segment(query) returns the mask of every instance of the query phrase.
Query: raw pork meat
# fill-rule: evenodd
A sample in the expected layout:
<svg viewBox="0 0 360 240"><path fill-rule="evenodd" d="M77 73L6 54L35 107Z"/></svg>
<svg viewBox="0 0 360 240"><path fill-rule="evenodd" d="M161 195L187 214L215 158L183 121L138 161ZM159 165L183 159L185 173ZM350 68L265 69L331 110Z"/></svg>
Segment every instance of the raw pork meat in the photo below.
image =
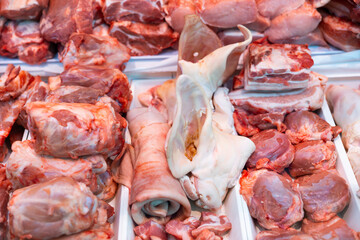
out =
<svg viewBox="0 0 360 240"><path fill-rule="evenodd" d="M290 228L291 229L284 230L286 229L274 229L267 231L262 231L259 233L257 235L255 240L315 240L310 236L312 235L309 235L300 231L295 230Z"/></svg>
<svg viewBox="0 0 360 240"><path fill-rule="evenodd" d="M334 46L342 50L347 51L352 51L360 48L360 24L354 23L348 20L340 18L335 16L328 15L323 17L323 21L318 25L323 33L325 40Z"/></svg>
<svg viewBox="0 0 360 240"><path fill-rule="evenodd" d="M253 43L249 45L248 51L244 60L245 64L245 70L244 74L245 78L244 84L245 90L270 90L279 91L300 88L306 88L310 77L310 69L314 63L311 57L310 51L306 45L274 44L261 44Z"/></svg>
<svg viewBox="0 0 360 240"><path fill-rule="evenodd" d="M196 228L200 226L200 221L194 217L190 217L182 221L176 220L172 220L167 223L165 227L165 231L170 235L175 237L179 239L192 239L192 231L196 229Z"/></svg>
<svg viewBox="0 0 360 240"><path fill-rule="evenodd" d="M328 221L338 213L342 211L350 202L350 194L349 187L344 179L339 176L335 169L330 171L323 171L309 175L303 176L296 179L294 183L298 184L301 195L304 205L304 209L306 213L307 218L313 221L317 222Z"/></svg>
<svg viewBox="0 0 360 240"><path fill-rule="evenodd" d="M65 176L70 177L79 182L86 184L92 192L97 193L99 192L97 181L97 175L104 173L106 171L107 167L104 157L100 155L94 155L74 160L70 159L60 159L49 156L44 156L38 155L35 151L34 140L28 140L23 142L17 141L12 146L12 152L7 162L6 169L7 178L12 182L13 189L17 189L29 186L38 183L45 182L58 177Z"/></svg>
<svg viewBox="0 0 360 240"><path fill-rule="evenodd" d="M172 176L166 161L165 146L166 136L170 127L167 122L163 117L156 109L148 108L136 108L128 112L127 117L129 124L129 129L132 136L132 143L135 149L135 154L134 177L132 183L129 203L131 206L131 215L134 221L138 224L142 224L150 219L162 224L168 222L172 216L176 218L184 218L190 216L191 209L190 204L178 180Z"/></svg>
<svg viewBox="0 0 360 240"><path fill-rule="evenodd" d="M218 217L215 213L209 212L201 212L200 222L200 226L199 226L191 232L193 237L195 238L199 236L200 236L203 231L208 230L215 233L217 235L222 235L224 234L232 228L232 225L230 221L225 215L219 216Z"/></svg>
<svg viewBox="0 0 360 240"><path fill-rule="evenodd" d="M260 14L265 17L270 18L272 19L281 14L287 12L294 10L300 7L304 4L305 0L290 0L286 1L272 0L256 0L257 7Z"/></svg>
<svg viewBox="0 0 360 240"><path fill-rule="evenodd" d="M233 105L253 114L268 113L289 113L293 111L310 110L314 111L322 107L324 96L324 89L327 81L326 77L311 71L311 76L306 89L296 90L280 93L262 93L248 92L242 89L230 92L229 97Z"/></svg>
<svg viewBox="0 0 360 240"><path fill-rule="evenodd" d="M196 12L194 0L168 0L166 5L164 6L164 10L166 14L165 18L167 23L177 32L181 33L184 27L185 23L185 16L188 15L192 15Z"/></svg>
<svg viewBox="0 0 360 240"><path fill-rule="evenodd" d="M36 239L49 239L80 232L91 228L94 224L101 225L105 225L113 213L113 208L105 202L98 200L86 186L85 184L79 183L68 177L59 177L44 183L41 183L17 190L13 194L8 204L10 233L17 237L22 238L29 236Z"/></svg>
<svg viewBox="0 0 360 240"><path fill-rule="evenodd" d="M303 36L308 34L316 29L321 20L321 16L319 12L309 3L305 2L302 6L292 11L283 13L272 19L270 27L265 31L265 34L271 42L276 42L284 39L288 39L296 37Z"/></svg>
<svg viewBox="0 0 360 240"><path fill-rule="evenodd" d="M327 9L336 16L338 17L345 18L354 22L360 23L360 2L355 0L332 0L324 7Z"/></svg>
<svg viewBox="0 0 360 240"><path fill-rule="evenodd" d="M287 43L290 44L306 44L311 46L313 45L317 46L321 46L328 47L328 45L324 38L323 34L320 29L319 27L312 32L306 35L302 36L295 37L288 39L282 39L275 41L274 42L274 43L283 44Z"/></svg>
<svg viewBox="0 0 360 240"><path fill-rule="evenodd" d="M311 0L309 1L313 6L314 8L318 8L322 7L326 5L333 0ZM353 0L349 0L351 1Z"/></svg>
<svg viewBox="0 0 360 240"><path fill-rule="evenodd" d="M51 89L54 90L62 86L80 86L85 87L92 88L98 91L100 95L106 94L117 102L120 108L120 112L127 112L130 106L132 99L132 93L130 89L130 85L128 80L125 74L123 74L120 70L93 66L73 66L63 72L57 77L50 77L48 81Z"/></svg>
<svg viewBox="0 0 360 240"><path fill-rule="evenodd" d="M7 230L7 219L8 213L7 206L9 199L9 191L11 187L11 183L7 180L6 175L6 169L5 165L1 164L0 165L0 240L6 240Z"/></svg>
<svg viewBox="0 0 360 240"><path fill-rule="evenodd" d="M263 16L258 13L255 21L244 25L246 27L252 30L259 32L263 32L269 27L271 23L270 19Z"/></svg>
<svg viewBox="0 0 360 240"><path fill-rule="evenodd" d="M167 237L164 226L152 220L150 220L140 225L135 227L134 230L135 234L140 238L138 239L150 239L163 240L167 240Z"/></svg>
<svg viewBox="0 0 360 240"><path fill-rule="evenodd" d="M333 142L329 141L325 142L322 140L316 140L314 141L308 141L300 143L295 146L295 155L294 160L289 167L289 171L292 177L298 177L303 175L315 173L316 171L323 170L327 170L335 167L337 155L335 151L335 146Z"/></svg>
<svg viewBox="0 0 360 240"><path fill-rule="evenodd" d="M275 172L264 169L253 171L250 172L244 171L240 180L240 185L241 187L240 192L248 205L251 216L258 220L259 224L266 229L281 228L285 229L297 222L303 219L304 215L303 204L298 187L290 178L287 178Z"/></svg>
<svg viewBox="0 0 360 240"><path fill-rule="evenodd" d="M63 63L65 69L68 69L74 66L97 66L105 68L116 69L120 69L124 67L123 64L130 59L129 50L127 47L117 41L115 38L98 36L92 34L78 33L72 34L63 51L59 56L60 61Z"/></svg>
<svg viewBox="0 0 360 240"><path fill-rule="evenodd" d="M239 24L245 24L253 22L256 20L257 13L257 9L255 1L256 0L196 0L195 3L197 13L205 24L215 27L224 28L230 28L235 27Z"/></svg>
<svg viewBox="0 0 360 240"><path fill-rule="evenodd" d="M173 31L166 22L157 25L155 24L138 23L129 21L121 21L117 22L113 22L110 27L109 31L111 36L115 37L120 42L127 46L131 51L131 55L139 56L146 55L155 55L161 52L162 50L170 47L178 40L179 34Z"/></svg>
<svg viewBox="0 0 360 240"><path fill-rule="evenodd" d="M48 4L49 0L2 0L0 6L0 15L12 20L30 20L39 18L42 10L48 7Z"/></svg>
<svg viewBox="0 0 360 240"><path fill-rule="evenodd" d="M104 5L104 0L92 0L93 18L93 27L97 27L98 26L105 23L104 20L104 16L102 10L102 9Z"/></svg>
<svg viewBox="0 0 360 240"><path fill-rule="evenodd" d="M358 234L354 230L350 228L344 220L337 216L336 216L328 221L324 222L313 222L305 218L302 225L302 231L313 236L315 240L316 239L322 240L329 239L358 240L359 238Z"/></svg>
<svg viewBox="0 0 360 240"><path fill-rule="evenodd" d="M115 113L112 107L107 104L100 102L94 105L82 103L61 103L33 102L28 105L27 109L29 129L35 141L35 149L37 153L51 155L55 157L76 158L80 156L95 154L102 154L106 156L111 156L120 153L123 147L124 141L124 130L127 125L126 120L117 113Z"/></svg>
<svg viewBox="0 0 360 240"><path fill-rule="evenodd" d="M23 21L19 22L15 21L8 21L4 26L1 33L0 48L0 55L12 58L19 57L19 59L29 64L39 64L46 61L48 59L53 57L53 54L50 50L50 43L44 40L44 39L40 34L39 23L34 21Z"/></svg>
<svg viewBox="0 0 360 240"><path fill-rule="evenodd" d="M290 141L294 144L306 141L313 140L317 140L330 141L337 137L338 134L342 131L340 127L337 126L333 127L328 123L316 114L312 112L306 111L296 111L298 112L293 112L287 115L284 122L287 128L286 133L289 137Z"/></svg>
<svg viewBox="0 0 360 240"><path fill-rule="evenodd" d="M103 10L105 21L109 24L115 21L130 21L148 23L159 23L163 21L164 17L162 10L162 0L105 0Z"/></svg>
<svg viewBox="0 0 360 240"><path fill-rule="evenodd" d="M254 152L248 160L246 164L247 168L254 168L258 169L265 168L281 173L284 169L290 165L294 158L295 148L291 143L287 135L281 133L276 130L270 129L272 130L266 130L256 134L250 139L255 143L256 148Z"/></svg>
<svg viewBox="0 0 360 240"><path fill-rule="evenodd" d="M68 41L71 34L76 32L81 33L92 33L92 26L93 16L92 5L92 1L86 0L69 0L65 1L61 0L50 0L49 8L45 10L41 19L40 24L41 35L49 42L61 43L63 46Z"/></svg>
<svg viewBox="0 0 360 240"><path fill-rule="evenodd" d="M76 86L61 86L49 92L49 93L46 97L46 102L61 103L84 103L95 104L100 101L103 95L101 90L87 87L78 86L74 85ZM113 109L116 111L116 108Z"/></svg>

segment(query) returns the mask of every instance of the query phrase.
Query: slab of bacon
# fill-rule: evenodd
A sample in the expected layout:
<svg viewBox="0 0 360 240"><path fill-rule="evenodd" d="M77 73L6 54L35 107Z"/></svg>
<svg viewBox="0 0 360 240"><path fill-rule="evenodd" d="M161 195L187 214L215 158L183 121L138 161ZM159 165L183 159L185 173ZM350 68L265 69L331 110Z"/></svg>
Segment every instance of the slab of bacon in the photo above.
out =
<svg viewBox="0 0 360 240"><path fill-rule="evenodd" d="M306 45L274 44L258 44L254 43L249 46L247 54L244 61L245 65L244 80L244 84L245 90L267 90L282 91L290 89L303 88L307 87L308 82L310 78L310 69L314 63L310 55L310 51Z"/></svg>
<svg viewBox="0 0 360 240"><path fill-rule="evenodd" d="M107 104L100 102L94 105L82 103L60 103L34 102L27 105L27 113L29 117L28 124L29 129L35 141L35 149L37 153L51 155L55 157L66 157L75 158L82 156L96 154L102 154L106 156L110 156L115 155L121 152L124 142L124 130L127 124L125 119L121 117L118 113L115 113L113 108Z"/></svg>
<svg viewBox="0 0 360 240"><path fill-rule="evenodd" d="M98 200L86 186L85 184L76 182L72 178L64 177L59 177L44 183L41 183L17 190L13 194L9 202L8 208L9 212L9 221L10 233L14 236L20 238L30 237L36 239L47 239L56 238L65 235L70 235L99 226L107 226L108 219L113 215L114 211L112 207L105 202Z"/></svg>
<svg viewBox="0 0 360 240"><path fill-rule="evenodd" d="M65 69L68 69L74 66L82 65L83 66L100 66L105 68L116 69L121 69L125 66L122 65L130 59L129 50L127 47L120 43L114 38L110 37L98 36L91 34L79 33L75 33L70 36L69 40L66 44L64 49L59 56L60 61L63 63Z"/></svg>
<svg viewBox="0 0 360 240"><path fill-rule="evenodd" d="M42 10L48 7L48 4L49 0L34 0L36 1L28 0L2 0L0 6L0 15L12 20L27 20L36 19L40 17Z"/></svg>

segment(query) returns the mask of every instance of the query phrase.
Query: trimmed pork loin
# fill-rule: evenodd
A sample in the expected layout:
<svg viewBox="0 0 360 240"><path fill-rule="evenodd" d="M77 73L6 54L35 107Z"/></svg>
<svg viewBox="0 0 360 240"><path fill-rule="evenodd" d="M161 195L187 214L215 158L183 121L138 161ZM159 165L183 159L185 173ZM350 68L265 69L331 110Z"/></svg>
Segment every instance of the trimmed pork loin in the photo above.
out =
<svg viewBox="0 0 360 240"><path fill-rule="evenodd" d="M274 229L266 231L262 231L258 233L255 240L303 240L315 240L312 236L300 231L294 230L296 229Z"/></svg>
<svg viewBox="0 0 360 240"><path fill-rule="evenodd" d="M198 0L195 3L197 13L205 24L215 27L224 28L231 28L235 27L239 24L247 24L255 21L257 14L257 9L256 5L255 0Z"/></svg>
<svg viewBox="0 0 360 240"><path fill-rule="evenodd" d="M12 20L30 20L37 19L40 17L42 10L48 7L48 4L49 0L2 0L0 6L0 15Z"/></svg>
<svg viewBox="0 0 360 240"><path fill-rule="evenodd" d="M110 36L114 37L121 43L127 46L130 50L131 55L135 56L150 55L155 55L159 53L164 49L168 48L175 44L179 37L179 34L173 31L166 22L159 24L153 24L139 23L128 21L120 21L118 22L113 22L111 25L109 30Z"/></svg>
<svg viewBox="0 0 360 240"><path fill-rule="evenodd" d="M19 59L29 64L39 64L44 62L48 59L53 57L54 55L50 49L50 43L44 40L40 33L39 23L34 21L8 21L4 26L1 33L0 48L0 55L8 57L13 58L19 57Z"/></svg>
<svg viewBox="0 0 360 240"><path fill-rule="evenodd" d="M246 164L247 168L257 168L255 169L266 168L281 173L284 169L290 165L294 158L294 148L286 135L275 130L266 130L254 135L251 139L255 144L256 148L254 152L248 160Z"/></svg>
<svg viewBox="0 0 360 240"><path fill-rule="evenodd" d="M341 133L342 129L337 126L333 127L318 115L312 112L306 111L296 111L298 112L293 112L287 115L284 122L287 128L286 133L289 137L290 141L294 144L306 141L313 140L317 140L330 141L337 137Z"/></svg>
<svg viewBox="0 0 360 240"><path fill-rule="evenodd" d="M44 12L41 19L40 24L40 28L41 34L47 41L51 42L60 43L63 45L68 41L72 33L78 32L79 33L92 33L92 24L93 18L92 1L86 0L69 0L65 1L61 0L51 0L48 8Z"/></svg>
<svg viewBox="0 0 360 240"><path fill-rule="evenodd" d="M304 219L302 225L302 231L312 236L316 239L322 240L329 239L357 240L360 238L358 234L352 229L347 225L346 221L337 216L336 216L328 221L322 222L314 222L308 219Z"/></svg>
<svg viewBox="0 0 360 240"><path fill-rule="evenodd" d="M342 211L348 205L350 201L350 194L349 187L346 182L343 178L339 176L335 169L328 171L323 171L309 175L303 176L296 179L294 183L298 184L301 195L302 200L304 204L304 209L306 213L306 217L310 220L315 222L319 222L328 221L338 213Z"/></svg>
<svg viewBox="0 0 360 240"><path fill-rule="evenodd" d="M162 11L162 0L105 0L103 11L105 21L109 24L113 22L122 21L130 21L148 23L160 23L164 20L164 15Z"/></svg>
<svg viewBox="0 0 360 240"><path fill-rule="evenodd" d="M168 0L165 6L164 5L164 10L166 14L165 18L167 23L177 32L181 33L184 27L185 23L185 16L187 15L191 15L195 14L196 10L195 8L195 4L193 0Z"/></svg>
<svg viewBox="0 0 360 240"><path fill-rule="evenodd" d="M252 171L249 172L244 171L240 180L240 187L241 185L240 193L244 198L248 206L251 216L255 218L261 226L267 229L280 228L286 229L295 223L303 219L304 215L303 204L299 190L297 185L293 183L291 179L281 175L275 172L264 169Z"/></svg>

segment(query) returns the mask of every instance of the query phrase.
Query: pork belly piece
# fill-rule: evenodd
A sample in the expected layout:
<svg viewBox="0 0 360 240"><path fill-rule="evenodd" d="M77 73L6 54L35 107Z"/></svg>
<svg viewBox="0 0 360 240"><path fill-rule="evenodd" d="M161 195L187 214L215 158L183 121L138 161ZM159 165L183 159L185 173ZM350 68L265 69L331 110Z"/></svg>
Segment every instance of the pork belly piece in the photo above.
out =
<svg viewBox="0 0 360 240"><path fill-rule="evenodd" d="M115 38L98 36L92 34L80 33L73 33L70 38L61 54L59 56L60 61L63 63L65 70L70 68L74 66L95 66L112 69L121 69L125 66L122 65L130 59L129 50L127 47L117 41Z"/></svg>
<svg viewBox="0 0 360 240"><path fill-rule="evenodd" d="M338 134L342 131L340 127L337 126L333 127L323 119L315 113L307 111L296 111L298 112L293 112L287 115L284 122L287 128L286 133L289 137L290 141L294 144L306 141L313 140L317 140L330 141L337 137Z"/></svg>
<svg viewBox="0 0 360 240"><path fill-rule="evenodd" d="M313 141L308 141L300 143L295 146L295 155L294 160L289 167L289 171L292 177L298 177L300 176L314 173L320 170L326 170L330 169L335 168L337 156L334 143L330 141L325 142L322 140L315 140Z"/></svg>
<svg viewBox="0 0 360 240"><path fill-rule="evenodd" d="M12 146L12 152L7 162L6 169L7 177L11 182L14 189L17 189L25 187L38 183L45 182L58 177L65 176L70 177L79 182L86 184L93 193L98 193L97 175L104 173L106 171L107 167L104 157L100 155L94 155L74 160L70 159L61 159L48 156L38 155L35 151L35 144L33 140L28 140L23 142L17 141Z"/></svg>
<svg viewBox="0 0 360 240"><path fill-rule="evenodd" d="M336 216L328 221L322 222L314 222L308 219L304 219L302 226L302 231L314 237L314 239L324 240L327 239L339 239L354 240L358 240L359 238L358 234L352 229L347 225L346 221L337 216Z"/></svg>
<svg viewBox="0 0 360 240"><path fill-rule="evenodd" d="M62 103L34 102L27 105L27 113L29 117L28 123L29 129L35 141L35 151L40 154L50 155L55 157L74 158L81 156L96 154L102 154L106 156L111 156L120 153L123 147L124 141L124 130L127 124L125 119L118 114L114 112L113 108L107 104L100 102L94 105L82 103Z"/></svg>
<svg viewBox="0 0 360 240"><path fill-rule="evenodd" d="M9 192L11 188L11 185L10 181L6 178L6 166L2 164L0 164L0 240L6 240L8 223L7 224L7 219L8 213L7 206L9 199Z"/></svg>
<svg viewBox="0 0 360 240"><path fill-rule="evenodd" d="M253 22L256 20L257 13L257 9L256 5L255 0L196 0L195 3L197 13L205 24L215 27L224 28L230 28L235 27L239 24L245 24Z"/></svg>
<svg viewBox="0 0 360 240"><path fill-rule="evenodd" d="M49 181L29 186L15 191L10 199L8 207L9 213L9 225L11 234L20 238L27 236L37 239L49 239L59 237L63 235L71 235L89 229L95 225L105 225L113 213L113 208L105 202L98 200L86 186L85 184L77 182L71 178L67 177L60 177Z"/></svg>
<svg viewBox="0 0 360 240"><path fill-rule="evenodd" d="M286 12L272 19L270 27L265 31L265 34L271 42L276 42L283 39L288 39L296 37L303 36L308 34L316 29L321 20L321 16L319 12L309 3L305 2L302 6L292 11Z"/></svg>
<svg viewBox="0 0 360 240"><path fill-rule="evenodd" d="M354 22L359 23L360 23L360 2L356 0L332 0L324 7L336 16L341 18L345 18Z"/></svg>
<svg viewBox="0 0 360 240"><path fill-rule="evenodd" d="M306 45L274 44L262 44L252 43L249 47L244 62L245 62L244 83L245 90L267 90L282 91L290 89L303 88L307 87L310 76L310 69L314 63L311 57L310 51Z"/></svg>
<svg viewBox="0 0 360 240"><path fill-rule="evenodd" d="M276 130L270 129L272 130L266 130L256 134L250 139L255 143L256 148L254 152L248 160L246 164L247 168L254 168L258 169L265 168L281 173L284 169L290 165L294 158L295 150L294 146L291 143L287 135L281 133Z"/></svg>
<svg viewBox="0 0 360 240"><path fill-rule="evenodd" d="M255 240L303 240L315 240L312 236L300 231L294 230L296 229L274 229L266 231L262 231L258 233Z"/></svg>
<svg viewBox="0 0 360 240"><path fill-rule="evenodd" d="M136 224L142 224L149 220L152 220L163 225L172 218L178 218L182 219L190 216L191 209L190 204L178 180L172 176L168 166L165 151L166 136L170 127L167 122L163 117L156 109L149 108L136 108L129 111L127 115L129 123L129 129L132 136L132 141L135 151L135 156L134 175L132 183L129 203L131 207L131 215Z"/></svg>
<svg viewBox="0 0 360 240"><path fill-rule="evenodd" d="M271 19L283 13L292 11L300 7L304 4L305 0L292 0L288 1L268 0L256 0L257 7L260 14L263 16Z"/></svg>
<svg viewBox="0 0 360 240"><path fill-rule="evenodd" d="M140 225L135 227L134 230L135 234L140 238L137 239L152 239L167 240L167 237L164 226L152 220L150 220Z"/></svg>
<svg viewBox="0 0 360 240"><path fill-rule="evenodd" d="M342 50L347 51L352 51L360 48L360 24L354 23L348 20L340 18L335 16L328 15L323 17L323 21L321 22L319 26L324 36L325 40L334 46Z"/></svg>
<svg viewBox="0 0 360 240"><path fill-rule="evenodd" d="M11 58L19 57L19 59L29 64L40 64L53 57L53 53L50 48L50 43L44 40L40 33L39 23L34 21L8 21L4 26L1 34L0 47L0 55L5 56Z"/></svg>
<svg viewBox="0 0 360 240"><path fill-rule="evenodd" d="M303 219L304 215L303 204L298 187L297 185L293 183L291 179L272 171L262 169L260 170L252 171L250 172L244 171L240 180L240 185L241 187L240 192L248 205L251 216L258 220L258 223L263 227L267 229L280 228L286 229L295 223Z"/></svg>
<svg viewBox="0 0 360 240"><path fill-rule="evenodd" d="M195 8L195 4L193 0L168 0L165 6L163 7L166 14L165 18L167 23L177 32L181 33L184 27L185 23L185 16L187 15L191 15L195 14L196 10Z"/></svg>
<svg viewBox="0 0 360 240"><path fill-rule="evenodd" d="M110 36L115 37L120 42L125 45L129 48L131 52L130 54L134 56L151 55L155 55L161 52L162 50L170 47L178 40L179 34L175 32L170 28L168 24L164 22L158 25L154 24L139 23L128 21L121 21L117 22L113 22L110 27Z"/></svg>
<svg viewBox="0 0 360 240"><path fill-rule="evenodd" d="M103 11L105 20L109 25L113 22L120 21L130 21L148 23L160 23L164 20L164 15L162 11L162 0L105 0Z"/></svg>
<svg viewBox="0 0 360 240"><path fill-rule="evenodd" d="M36 1L28 0L3 0L1 1L0 10L0 15L12 20L27 20L38 19L40 16L43 9L47 8L49 0L34 0Z"/></svg>
<svg viewBox="0 0 360 240"><path fill-rule="evenodd" d="M307 88L280 93L262 93L248 92L242 89L230 92L229 95L230 100L235 107L238 107L252 114L271 113L289 113L293 111L309 110L314 111L322 107L324 96L324 89L327 81L326 77L311 71Z"/></svg>
<svg viewBox="0 0 360 240"><path fill-rule="evenodd" d="M40 23L40 28L41 34L47 41L51 42L60 43L63 45L68 41L72 33L92 33L92 24L93 18L92 1L86 0L69 0L65 1L61 0L51 0L47 9L43 13Z"/></svg>
<svg viewBox="0 0 360 240"><path fill-rule="evenodd" d="M330 171L322 171L315 173L311 175L307 175L300 177L295 180L295 183L299 185L299 189L304 205L304 209L306 213L306 217L310 220L317 222L328 221L338 213L342 211L350 202L350 195L349 188L346 182L343 178L339 176L335 169Z"/></svg>
<svg viewBox="0 0 360 240"><path fill-rule="evenodd" d="M283 44L306 44L310 46L315 45L315 46L319 46L328 47L328 46L327 42L326 42L322 32L319 27L312 32L304 36L292 37L294 38L286 39L282 39L275 41L274 42L274 43Z"/></svg>

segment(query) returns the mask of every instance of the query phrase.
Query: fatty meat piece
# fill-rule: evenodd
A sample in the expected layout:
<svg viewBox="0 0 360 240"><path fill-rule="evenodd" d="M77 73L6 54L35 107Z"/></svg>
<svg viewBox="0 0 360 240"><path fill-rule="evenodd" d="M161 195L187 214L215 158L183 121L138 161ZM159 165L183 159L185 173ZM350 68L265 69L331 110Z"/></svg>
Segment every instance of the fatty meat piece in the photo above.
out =
<svg viewBox="0 0 360 240"><path fill-rule="evenodd" d="M195 4L193 0L168 0L166 4L163 9L166 14L166 18L165 16L166 21L176 32L181 33L184 27L185 23L185 19L186 15L191 15L195 14L196 10L195 8Z"/></svg>
<svg viewBox="0 0 360 240"><path fill-rule="evenodd" d="M1 1L0 10L0 15L12 20L35 20L39 18L43 9L47 8L49 0L34 0L36 1L30 0L3 0Z"/></svg>
<svg viewBox="0 0 360 240"><path fill-rule="evenodd" d="M164 226L154 221L150 220L140 225L135 227L134 230L135 234L140 238L138 239L147 240L155 239L162 240L167 240L167 238Z"/></svg>
<svg viewBox="0 0 360 240"><path fill-rule="evenodd" d="M260 14L265 17L272 19L281 14L287 12L294 10L300 7L304 4L305 0L292 0L288 1L270 0L256 0L257 7Z"/></svg>
<svg viewBox="0 0 360 240"><path fill-rule="evenodd" d="M345 19L350 20L356 23L360 23L360 1L356 0L332 0L324 7L328 10L333 14L338 17Z"/></svg>

